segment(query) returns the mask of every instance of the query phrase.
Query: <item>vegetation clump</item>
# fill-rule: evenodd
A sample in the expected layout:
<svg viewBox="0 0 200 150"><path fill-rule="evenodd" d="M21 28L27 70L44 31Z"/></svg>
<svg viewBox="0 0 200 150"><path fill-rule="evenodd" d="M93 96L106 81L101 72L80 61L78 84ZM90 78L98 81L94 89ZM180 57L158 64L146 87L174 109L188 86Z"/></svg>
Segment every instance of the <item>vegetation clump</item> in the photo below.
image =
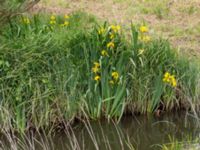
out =
<svg viewBox="0 0 200 150"><path fill-rule="evenodd" d="M0 94L0 120L2 127L10 127L22 131L31 125L37 128L44 127L48 128L61 122L73 120L76 117L87 117L93 119L97 119L101 117L120 119L124 112L128 111L145 113L149 112L153 112L159 109L162 104L162 110L183 109L189 109L193 108L193 104L198 108L200 95L199 84L199 62L188 60L188 58L181 56L172 48L167 40L153 38L146 25L131 25L131 38L127 38L122 27L118 25L110 25L106 23L100 26L94 17L88 15L83 13L76 13L71 15L58 16L54 15L44 15L22 16L14 19L2 29L0 39L1 43L0 50L0 83L1 87Z"/></svg>

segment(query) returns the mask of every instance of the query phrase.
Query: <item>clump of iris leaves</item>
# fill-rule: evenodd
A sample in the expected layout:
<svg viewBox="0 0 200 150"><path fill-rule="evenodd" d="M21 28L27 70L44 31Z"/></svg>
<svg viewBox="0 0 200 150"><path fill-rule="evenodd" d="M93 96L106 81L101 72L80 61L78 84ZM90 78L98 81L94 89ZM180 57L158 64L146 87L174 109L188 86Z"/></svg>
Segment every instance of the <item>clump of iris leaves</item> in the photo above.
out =
<svg viewBox="0 0 200 150"><path fill-rule="evenodd" d="M50 24L51 14L38 14L26 16L19 16L15 19L11 19L1 28L0 37L0 120L2 128L7 126L20 131L24 131L30 124L37 128L44 127L48 128L63 121L70 121L76 118L83 118L98 119L102 117L109 119L115 118L120 120L121 116L128 112L152 113L158 110L162 105L162 110L165 111L184 109L189 109L197 110L199 105L200 90L199 89L199 64L198 60L192 59L179 53L173 48L167 40L160 38L155 38L151 34L151 41L145 42L140 40L139 25L130 25L131 29L127 30L122 26L119 32L111 39L110 36L110 24L106 23L99 23L95 17L81 12L70 14L68 20L69 24L65 26L60 26L66 19L61 15L56 16L56 24ZM173 87L163 81L163 77L166 72L169 72L175 76L177 83L176 87ZM94 80L95 75L92 68L97 61L100 65L100 69L98 73L100 80ZM119 76L118 81L113 84L109 83L112 78L112 72L117 72ZM112 48L108 48L107 44L112 41L116 45ZM106 32L99 34L98 30L104 28ZM106 51L108 55L102 56L102 50ZM24 18L28 18L30 22L24 22Z"/></svg>

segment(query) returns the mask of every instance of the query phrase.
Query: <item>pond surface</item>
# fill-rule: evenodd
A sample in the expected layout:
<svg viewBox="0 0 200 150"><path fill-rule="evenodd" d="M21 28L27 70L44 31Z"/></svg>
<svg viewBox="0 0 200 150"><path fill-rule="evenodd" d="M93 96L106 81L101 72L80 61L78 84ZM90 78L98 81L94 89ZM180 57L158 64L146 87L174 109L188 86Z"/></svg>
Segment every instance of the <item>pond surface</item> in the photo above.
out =
<svg viewBox="0 0 200 150"><path fill-rule="evenodd" d="M161 149L159 145L166 143L173 142L169 139L175 139L182 142L190 137L190 140L195 139L199 137L200 129L198 125L197 120L193 116L184 113L166 114L160 117L150 116L131 116L123 118L120 123L116 124L111 122L109 124L107 121L95 122L91 122L86 125L79 125L73 128L76 139L73 141L79 142L79 149L94 150L95 146L101 150L109 149L116 150L128 149L127 143L133 147L138 150L157 150ZM66 144L69 139L65 134L56 135L56 138L54 138L54 142L56 149L60 150L61 149L65 149Z"/></svg>
<svg viewBox="0 0 200 150"><path fill-rule="evenodd" d="M160 145L171 142L173 141L169 139L174 139L183 142L189 138L190 140L199 138L200 130L199 123L196 122L199 121L191 115L184 113L173 113L169 114L166 114L160 117L140 115L141 116L131 116L123 117L121 121L117 124L111 121L109 124L107 120L95 121L91 121L84 123L74 125L65 131L57 132L56 134L49 136L45 136L41 134L40 136L33 136L31 141L29 138L24 138L28 144L22 144L19 142L22 145L23 149L29 149L44 150L42 149L51 150L96 150L94 149L103 150L127 150L134 147L134 150L159 150L161 149ZM8 142L6 145L10 144Z"/></svg>

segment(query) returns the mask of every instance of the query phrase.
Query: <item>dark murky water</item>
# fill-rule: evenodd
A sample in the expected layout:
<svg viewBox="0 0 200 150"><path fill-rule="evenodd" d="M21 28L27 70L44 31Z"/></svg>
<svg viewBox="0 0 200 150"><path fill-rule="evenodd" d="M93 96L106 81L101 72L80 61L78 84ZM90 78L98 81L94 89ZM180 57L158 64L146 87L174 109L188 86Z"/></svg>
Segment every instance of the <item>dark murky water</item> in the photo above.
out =
<svg viewBox="0 0 200 150"><path fill-rule="evenodd" d="M81 125L77 126L74 130L76 137L81 149L94 150L95 148L95 143L100 150L110 149L117 150L128 149L127 143L131 143L135 149L140 150L153 150L160 149L159 145L170 142L170 137L182 141L183 139L187 141L187 138L195 138L199 136L200 130L198 126L197 120L191 116L189 116L184 113L180 114L173 115L175 114L170 114L159 117L149 116L124 117L121 122L117 125L113 123L107 123L107 121L95 122L90 122L90 126ZM65 149L64 143L68 143L66 137L62 134L57 136L54 140L55 145L57 150ZM93 129L88 129L91 127Z"/></svg>
<svg viewBox="0 0 200 150"><path fill-rule="evenodd" d="M132 146L137 150L157 150L161 149L159 145L171 142L170 137L180 141L186 140L188 138L195 138L199 137L200 131L198 124L196 119L190 115L186 115L185 113L181 113L177 114L172 113L170 114L166 114L160 117L150 116L135 116L123 117L120 123L116 124L111 121L109 124L106 120L98 122L93 121L89 123L83 124L79 124L72 127L72 128L65 132L64 131L57 133L49 139L43 136L41 136L33 147L38 150L48 149L63 150L73 149L74 150L78 149L83 150L93 150L97 149L102 150L109 150L107 149L116 150L123 150L129 149L127 145Z"/></svg>

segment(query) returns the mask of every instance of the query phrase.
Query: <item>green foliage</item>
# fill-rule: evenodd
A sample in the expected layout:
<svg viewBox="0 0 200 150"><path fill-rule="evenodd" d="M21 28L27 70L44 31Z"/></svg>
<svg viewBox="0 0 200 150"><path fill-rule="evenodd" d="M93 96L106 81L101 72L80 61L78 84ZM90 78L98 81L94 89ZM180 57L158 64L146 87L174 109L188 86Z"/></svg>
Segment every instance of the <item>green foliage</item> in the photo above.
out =
<svg viewBox="0 0 200 150"><path fill-rule="evenodd" d="M188 97L197 101L198 101L199 97L199 81L199 68L194 61L190 61L183 56L179 56L177 52L171 48L169 44L166 40L158 39L146 44L146 43L138 41L139 33L134 26L132 30L133 38L132 42L133 56L131 59L131 65L129 83L131 90L130 102L133 103L134 108L138 111L146 112L151 111L155 111L159 106L164 105L164 109L170 110L175 107L180 109L180 103L190 103ZM178 83L178 87L174 88L168 85L163 82L163 76L165 72L170 72L174 74ZM140 50L143 50L143 53L141 54Z"/></svg>
<svg viewBox="0 0 200 150"><path fill-rule="evenodd" d="M102 26L97 25L96 19L92 16L79 12L69 16L49 16L47 15L21 16L16 19L11 21L2 31L0 51L0 100L1 104L0 115L0 120L3 127L8 126L22 131L31 125L38 128L43 127L48 128L61 122L71 120L75 117L88 117L94 119L105 117L109 119L114 118L120 119L127 106L134 112L138 111L143 113L156 111L161 104L168 110L175 107L179 108L179 104L188 102L188 97L194 103L198 103L199 95L199 68L195 63L183 57L181 57L171 48L169 43L165 40L160 39L150 40L148 33L141 33L137 27L132 26L132 41L128 41L119 26L109 26L107 22ZM169 72L174 75L177 81L177 86L173 87L163 81L164 72Z"/></svg>
<svg viewBox="0 0 200 150"><path fill-rule="evenodd" d="M0 24L1 26L7 22L9 22L11 18L12 18L28 10L34 6L34 5L40 1L41 0L0 0L1 5L0 6Z"/></svg>
<svg viewBox="0 0 200 150"><path fill-rule="evenodd" d="M99 30L95 28L92 32L91 36L85 44L82 51L84 52L85 59L87 66L82 70L87 70L88 75L89 79L88 85L89 85L86 96L88 112L93 116L100 117L100 113L103 107L103 113L109 118L115 116L120 116L123 112L124 103L125 97L126 81L125 66L128 62L128 51L126 48L125 43L119 33L113 33L112 29L106 25L101 29L105 31L99 35L98 31ZM99 67L97 72L92 72L92 69L96 69L95 68L94 62L99 63ZM113 79L112 74L113 72L117 73L120 76L116 79ZM114 48L109 48L107 45L111 40L114 45ZM99 81L95 81L94 78L98 76L102 79ZM110 39L110 35L114 35L113 39Z"/></svg>

